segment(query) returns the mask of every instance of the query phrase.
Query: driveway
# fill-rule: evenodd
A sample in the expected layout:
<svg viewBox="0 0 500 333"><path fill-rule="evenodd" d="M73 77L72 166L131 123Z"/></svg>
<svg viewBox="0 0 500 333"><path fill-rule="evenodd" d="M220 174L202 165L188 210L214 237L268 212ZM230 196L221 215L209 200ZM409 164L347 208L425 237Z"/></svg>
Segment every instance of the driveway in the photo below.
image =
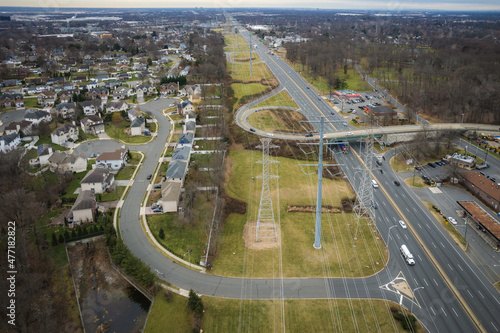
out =
<svg viewBox="0 0 500 333"><path fill-rule="evenodd" d="M78 154L83 154L88 158L92 156L92 153L96 155L105 152L112 152L123 147L123 144L117 141L113 140L96 140L94 141L90 141L79 145L74 149L73 153Z"/></svg>

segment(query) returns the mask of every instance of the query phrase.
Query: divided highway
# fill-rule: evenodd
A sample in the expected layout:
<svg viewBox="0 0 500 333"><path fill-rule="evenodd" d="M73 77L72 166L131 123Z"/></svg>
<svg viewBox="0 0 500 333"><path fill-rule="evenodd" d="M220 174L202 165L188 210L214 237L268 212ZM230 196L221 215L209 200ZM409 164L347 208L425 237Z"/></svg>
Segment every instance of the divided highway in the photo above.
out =
<svg viewBox="0 0 500 333"><path fill-rule="evenodd" d="M228 298L247 299L297 298L310 299L340 298L387 299L402 304L413 311L429 332L470 332L479 331L496 332L500 327L498 292L491 286L481 282L487 280L474 267L463 254L459 253L450 239L434 222L409 189L403 186L396 191L390 186L395 175L384 165L384 175L375 175L386 191L377 190L374 195L378 204L377 215L377 228L389 247L390 257L387 267L376 275L366 278L307 278L261 279L231 278L204 274L179 265L163 255L148 239L141 225L139 215L142 199L148 186L146 175L154 172L168 135L169 123L161 113L161 107L149 109L159 122L159 134L151 144L141 149L146 154L146 158L124 202L119 219L119 231L125 243L134 254L149 265L162 280L186 290L192 289L202 294ZM309 119L313 120L322 115L338 123L334 126L328 126L327 131L333 133L343 126L341 117L322 99L314 92L306 87L307 83L285 63L275 57L271 60L259 42L256 47L260 55ZM337 154L338 161L345 164L344 171L355 188L355 174L361 164L353 154ZM386 288L401 273L417 297L413 300ZM405 243L415 255L417 264L411 267L406 265L399 254L399 246ZM425 243L443 271L438 270L422 247L418 239ZM403 213L413 230L404 230L397 225ZM467 303L481 323L476 325L467 308ZM443 277L444 272L452 284L451 289ZM456 288L462 297L457 298L452 288ZM240 29L245 37L244 29Z"/></svg>

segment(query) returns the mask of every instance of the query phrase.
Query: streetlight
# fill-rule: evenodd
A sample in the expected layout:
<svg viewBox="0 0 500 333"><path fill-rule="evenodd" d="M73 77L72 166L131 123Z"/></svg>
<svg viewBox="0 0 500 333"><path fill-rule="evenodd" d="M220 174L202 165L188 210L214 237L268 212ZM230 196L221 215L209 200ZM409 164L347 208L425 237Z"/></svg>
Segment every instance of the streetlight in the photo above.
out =
<svg viewBox="0 0 500 333"><path fill-rule="evenodd" d="M190 263L191 263L190 260L190 253L192 250L193 249L188 249L188 253L187 251L183 256L183 257L187 254L188 254L189 262Z"/></svg>
<svg viewBox="0 0 500 333"><path fill-rule="evenodd" d="M394 226L389 227L388 231L387 244L387 248L389 248L390 236L390 230L395 227L397 227L397 225L392 225Z"/></svg>
<svg viewBox="0 0 500 333"><path fill-rule="evenodd" d="M418 287L413 290L413 294L415 298L415 292L420 289L424 289L424 287L422 286L420 287ZM413 300L412 303L410 311L412 313L413 311L412 310L414 302Z"/></svg>

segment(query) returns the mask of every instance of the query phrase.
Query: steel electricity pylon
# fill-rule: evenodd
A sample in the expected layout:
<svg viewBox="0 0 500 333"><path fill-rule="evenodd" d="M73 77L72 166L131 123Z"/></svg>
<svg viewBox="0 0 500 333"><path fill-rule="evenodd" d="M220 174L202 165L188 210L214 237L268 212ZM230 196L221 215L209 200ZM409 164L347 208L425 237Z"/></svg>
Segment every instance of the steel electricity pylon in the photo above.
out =
<svg viewBox="0 0 500 333"><path fill-rule="evenodd" d="M260 138L261 145L257 147L262 147L262 160L256 163L262 163L262 189L260 202L257 222L256 229L256 242L264 238L274 238L276 242L278 240L277 235L270 188L270 179L279 177L276 175L271 175L269 170L270 168L270 163L279 163L276 161L270 161L269 156L269 148L278 148L278 146L270 146L271 138ZM260 232L262 236L258 236Z"/></svg>
<svg viewBox="0 0 500 333"><path fill-rule="evenodd" d="M354 212L359 220L363 216L368 215L371 219L373 216L373 187L371 173L370 173L373 168L374 153L373 152L373 138L371 136L363 140L363 144L360 144L360 157L363 159L365 166L361 168L361 174L360 181L356 195L356 200L354 208Z"/></svg>

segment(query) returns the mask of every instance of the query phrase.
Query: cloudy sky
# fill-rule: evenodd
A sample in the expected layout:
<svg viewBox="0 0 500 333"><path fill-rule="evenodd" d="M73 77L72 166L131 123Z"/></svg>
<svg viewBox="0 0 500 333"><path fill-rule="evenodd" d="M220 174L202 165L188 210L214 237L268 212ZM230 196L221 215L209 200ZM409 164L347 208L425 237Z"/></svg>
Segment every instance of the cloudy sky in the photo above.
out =
<svg viewBox="0 0 500 333"><path fill-rule="evenodd" d="M455 11L484 10L488 11L495 10L500 11L500 0L413 0L388 0L384 1L378 0L313 0L309 1L299 0L194 0L187 1L157 0L140 1L136 0L87 0L83 1L67 0L21 0L17 1L9 0L0 0L0 6L15 6L48 7L56 8L73 7L134 8L167 8L206 7L227 8L250 7L302 8L376 10L390 11L411 10L440 10Z"/></svg>

